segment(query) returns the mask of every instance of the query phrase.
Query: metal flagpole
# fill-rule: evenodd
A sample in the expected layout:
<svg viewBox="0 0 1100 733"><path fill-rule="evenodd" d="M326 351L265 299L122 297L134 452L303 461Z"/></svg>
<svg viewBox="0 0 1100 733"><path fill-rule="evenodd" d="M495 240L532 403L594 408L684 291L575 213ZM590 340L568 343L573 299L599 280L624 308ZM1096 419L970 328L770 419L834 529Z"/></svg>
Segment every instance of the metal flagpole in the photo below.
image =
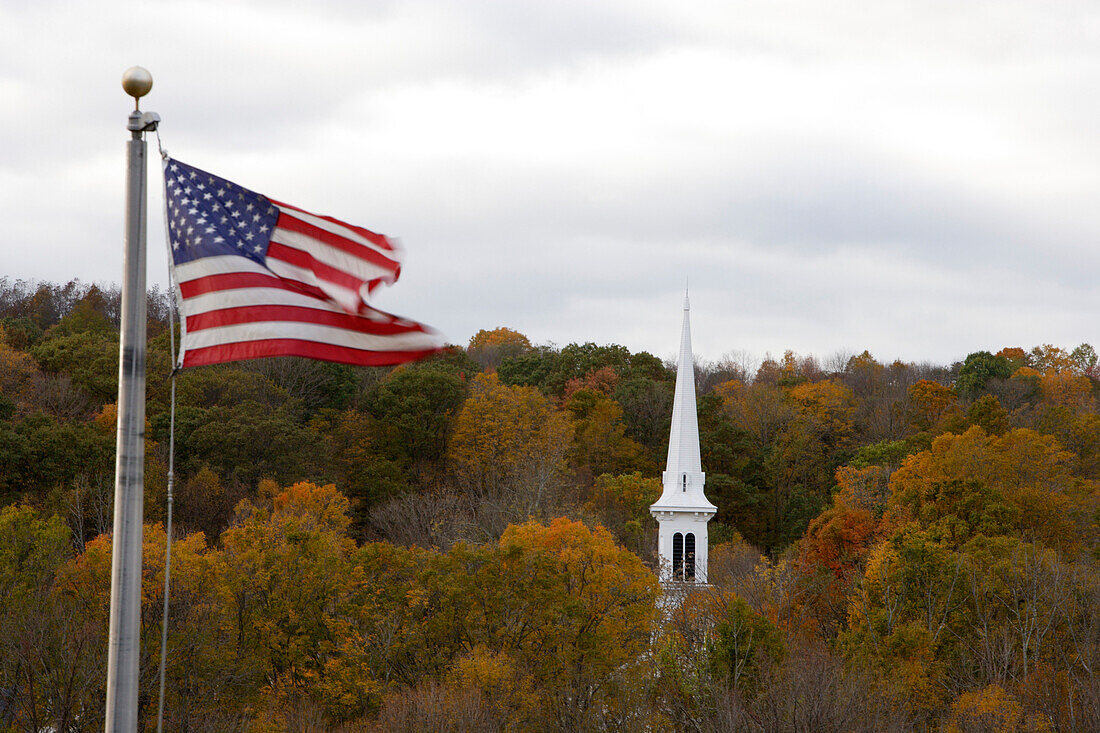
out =
<svg viewBox="0 0 1100 733"><path fill-rule="evenodd" d="M146 326L146 145L142 133L155 128L159 118L155 113L139 111L139 100L151 90L153 80L147 69L134 66L124 73L122 82L125 92L135 99L135 109L129 115L127 129L132 133L127 145L127 184L124 275L122 286L115 499L112 552L112 573L105 723L107 733L134 733L137 729L139 667L144 459Z"/></svg>

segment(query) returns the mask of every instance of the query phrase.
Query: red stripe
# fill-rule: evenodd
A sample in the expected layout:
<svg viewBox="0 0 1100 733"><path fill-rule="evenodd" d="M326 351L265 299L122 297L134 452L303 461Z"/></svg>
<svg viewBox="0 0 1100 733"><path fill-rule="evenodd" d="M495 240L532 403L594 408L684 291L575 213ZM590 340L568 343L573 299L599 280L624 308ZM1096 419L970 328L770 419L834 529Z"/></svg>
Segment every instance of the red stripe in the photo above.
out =
<svg viewBox="0 0 1100 733"><path fill-rule="evenodd" d="M394 260L364 245L316 226L285 212L281 212L276 227L301 234L329 245L346 253L395 272L399 269L399 264Z"/></svg>
<svg viewBox="0 0 1100 733"><path fill-rule="evenodd" d="M318 261L307 252L272 241L269 246L266 258L278 260L299 268L313 272L319 279L348 289L357 294L360 288L366 281L339 269ZM381 278L374 278L375 282Z"/></svg>
<svg viewBox="0 0 1100 733"><path fill-rule="evenodd" d="M438 352L439 349L411 351L369 351L295 339L271 339L259 341L244 342L186 350L184 357L183 368L240 360L281 356L296 356L363 366L380 366L397 364L424 358Z"/></svg>
<svg viewBox="0 0 1100 733"><path fill-rule="evenodd" d="M377 246L389 251L395 251L395 248L389 238L385 236L359 226L353 225L330 216L316 214L305 210L298 207L274 200L269 198L270 201L278 206L290 209L322 219L347 228L355 232L373 243Z"/></svg>
<svg viewBox="0 0 1100 733"><path fill-rule="evenodd" d="M386 336L414 332L424 332L424 327L420 324L390 320L382 322L362 317L299 306L277 305L255 305L229 308L201 313L187 317L186 328L188 333L210 328L248 323L279 321L284 322L299 322L330 326L366 334Z"/></svg>
<svg viewBox="0 0 1100 733"><path fill-rule="evenodd" d="M257 287L276 288L304 294L331 303L331 298L319 288L296 281L282 278L274 275L249 272L226 273L204 276L180 283L181 296L185 299L212 292Z"/></svg>

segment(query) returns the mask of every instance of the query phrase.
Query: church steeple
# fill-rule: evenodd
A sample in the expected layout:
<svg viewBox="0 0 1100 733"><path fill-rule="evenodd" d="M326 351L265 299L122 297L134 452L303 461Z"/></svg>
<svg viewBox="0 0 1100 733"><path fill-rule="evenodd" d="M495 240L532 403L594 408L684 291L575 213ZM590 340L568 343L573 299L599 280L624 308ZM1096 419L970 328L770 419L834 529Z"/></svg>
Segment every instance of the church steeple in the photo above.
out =
<svg viewBox="0 0 1100 733"><path fill-rule="evenodd" d="M663 492L657 502L650 507L651 513L659 522L659 541L658 554L662 564L662 579L705 583L707 575L707 523L717 509L704 495L705 477L701 465L690 327L690 304L685 291L680 349L678 357L675 394L666 469L662 476Z"/></svg>

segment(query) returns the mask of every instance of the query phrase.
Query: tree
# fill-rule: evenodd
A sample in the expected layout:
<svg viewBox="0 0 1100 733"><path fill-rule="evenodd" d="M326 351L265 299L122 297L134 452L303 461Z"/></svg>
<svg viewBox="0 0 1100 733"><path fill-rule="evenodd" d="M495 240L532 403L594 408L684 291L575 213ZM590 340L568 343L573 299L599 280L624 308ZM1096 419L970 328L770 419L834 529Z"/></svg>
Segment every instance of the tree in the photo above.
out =
<svg viewBox="0 0 1100 733"><path fill-rule="evenodd" d="M958 410L956 390L930 380L920 380L908 388L910 423L914 430L933 433L946 421L956 416Z"/></svg>
<svg viewBox="0 0 1100 733"><path fill-rule="evenodd" d="M376 419L373 428L376 438L372 441L374 451L408 466L413 476L424 477L433 475L445 455L447 435L453 418L466 396L466 386L460 378L447 372L423 369L413 370L397 369L380 385L370 407L370 411Z"/></svg>
<svg viewBox="0 0 1100 733"><path fill-rule="evenodd" d="M255 656L255 673L278 704L291 712L310 705L319 706L328 720L337 722L357 717L378 706L379 685L355 650L362 645L344 617L354 544L345 534L350 523L348 501L331 485L321 486L303 481L279 492L272 498L270 509L245 500L238 508L238 523L223 534L227 591L232 594L240 648Z"/></svg>
<svg viewBox="0 0 1100 733"><path fill-rule="evenodd" d="M1008 379L1012 374L1012 368L1008 359L1003 356L995 356L987 351L979 351L968 355L960 368L956 384L959 394L970 399L978 397L990 379Z"/></svg>
<svg viewBox="0 0 1100 733"><path fill-rule="evenodd" d="M582 389L573 393L565 407L572 415L575 429L573 441L573 458L577 465L585 467L593 474L628 472L638 467L642 457L642 447L626 437L622 416L622 410L618 404L604 394L586 389Z"/></svg>
<svg viewBox="0 0 1100 733"><path fill-rule="evenodd" d="M714 629L713 636L714 640L709 657L714 673L735 688L749 693L754 692L761 683L766 663L776 664L782 660L786 651L782 635L776 626L751 608L744 599L734 596L730 598L718 597L725 607Z"/></svg>
<svg viewBox="0 0 1100 733"><path fill-rule="evenodd" d="M532 387L505 386L495 374L478 374L470 384L470 393L454 420L447 452L447 464L458 482L473 498L486 500L483 506L495 514L495 518L486 518L486 530L497 534L511 521L544 511L551 499L560 493L565 478L566 454L573 437L573 425L568 415L554 410L548 400Z"/></svg>
<svg viewBox="0 0 1100 733"><path fill-rule="evenodd" d="M627 436L649 448L656 448L667 445L673 401L673 391L670 382L645 378L634 378L620 381L612 395L621 408Z"/></svg>
<svg viewBox="0 0 1100 733"><path fill-rule="evenodd" d="M941 493L953 485L969 494L977 492L973 501L983 505L996 497L1011 515L1001 514L997 522L1010 521L1010 530L1053 547L1073 549L1079 541L1074 517L1091 503L1089 486L1081 484L1072 474L1073 456L1062 449L1053 438L1025 429L1010 430L1002 436L989 436L979 427L973 427L960 435L946 434L934 439L931 449L909 457L891 477L889 506L884 521L888 527L899 528L942 503ZM936 510L939 517L959 511L967 516L971 509L950 511Z"/></svg>
<svg viewBox="0 0 1100 733"><path fill-rule="evenodd" d="M527 337L519 332L502 326L490 331L481 329L470 340L467 350L468 356L484 368L497 368L504 359L516 357L530 350L532 346Z"/></svg>
<svg viewBox="0 0 1100 733"><path fill-rule="evenodd" d="M639 472L615 476L608 474L598 476L584 508L598 517L605 526L625 545L641 556L649 549L649 543L655 523L649 512L649 508L661 495L662 488L659 479L645 477Z"/></svg>

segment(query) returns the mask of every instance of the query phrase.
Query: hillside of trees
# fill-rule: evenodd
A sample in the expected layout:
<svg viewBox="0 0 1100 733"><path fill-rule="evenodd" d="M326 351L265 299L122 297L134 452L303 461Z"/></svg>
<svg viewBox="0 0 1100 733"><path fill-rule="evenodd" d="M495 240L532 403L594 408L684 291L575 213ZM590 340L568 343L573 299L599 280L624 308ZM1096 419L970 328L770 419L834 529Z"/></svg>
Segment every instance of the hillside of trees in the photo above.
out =
<svg viewBox="0 0 1100 733"><path fill-rule="evenodd" d="M660 358L616 345L535 345L519 332L498 326L421 363L372 369L294 359L268 359L187 370L178 375L172 592L165 726L172 731L1000 731L1100 731L1100 368L1092 346L1015 346L972 353L953 365L878 362L872 354L725 360L697 365L695 376L706 494L719 510L710 527L710 586L662 591L655 576L656 526L647 509L660 493L676 372ZM118 291L74 281L63 285L0 278L0 731L101 731L106 667L118 354ZM143 729L155 729L164 561L170 370L168 296L149 293L141 718Z"/></svg>

